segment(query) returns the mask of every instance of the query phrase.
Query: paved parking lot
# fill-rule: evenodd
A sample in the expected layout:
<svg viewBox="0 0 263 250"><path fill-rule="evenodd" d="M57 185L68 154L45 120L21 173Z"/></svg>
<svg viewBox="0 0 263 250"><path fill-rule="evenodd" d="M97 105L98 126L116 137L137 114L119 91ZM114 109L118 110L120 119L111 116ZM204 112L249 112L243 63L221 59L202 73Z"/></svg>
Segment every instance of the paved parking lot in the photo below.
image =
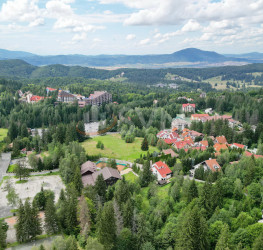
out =
<svg viewBox="0 0 263 250"><path fill-rule="evenodd" d="M0 156L0 183L2 180L3 176L7 175L6 174L6 172L10 163L11 159L11 154L10 152L8 153L2 153Z"/></svg>

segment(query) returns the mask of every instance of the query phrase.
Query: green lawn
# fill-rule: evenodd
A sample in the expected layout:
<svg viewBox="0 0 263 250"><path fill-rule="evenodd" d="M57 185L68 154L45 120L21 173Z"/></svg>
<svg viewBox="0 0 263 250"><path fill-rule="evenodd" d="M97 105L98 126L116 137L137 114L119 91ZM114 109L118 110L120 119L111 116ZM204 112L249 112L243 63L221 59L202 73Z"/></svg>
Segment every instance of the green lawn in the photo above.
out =
<svg viewBox="0 0 263 250"><path fill-rule="evenodd" d="M0 128L0 141L4 141L3 140L7 135L8 129Z"/></svg>
<svg viewBox="0 0 263 250"><path fill-rule="evenodd" d="M133 161L136 159L140 158L141 153L142 155L147 154L147 152L141 150L141 145L143 138L135 138L135 141L132 143L124 143L126 142L120 138L122 137L118 134L113 134L111 135L99 136L88 140L82 143L82 145L85 149L88 155L97 155L101 154L102 157L113 158L122 160ZM104 144L104 148L103 150L96 148L96 145L98 141L100 141ZM151 153L159 150L155 147L150 146L149 151Z"/></svg>
<svg viewBox="0 0 263 250"><path fill-rule="evenodd" d="M12 164L14 165L9 165L8 170L7 168L7 173L12 173L16 170L14 169L19 165L16 164Z"/></svg>
<svg viewBox="0 0 263 250"><path fill-rule="evenodd" d="M125 179L126 180L134 183L138 178L139 177L135 176L133 172L129 172L129 173L124 175Z"/></svg>

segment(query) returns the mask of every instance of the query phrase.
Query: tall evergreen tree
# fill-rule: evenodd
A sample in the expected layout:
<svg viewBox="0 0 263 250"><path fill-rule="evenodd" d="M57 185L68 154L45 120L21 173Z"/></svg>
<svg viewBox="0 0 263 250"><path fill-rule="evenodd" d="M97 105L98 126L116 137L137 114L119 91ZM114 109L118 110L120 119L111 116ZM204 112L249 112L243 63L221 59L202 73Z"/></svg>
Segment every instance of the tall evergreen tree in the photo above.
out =
<svg viewBox="0 0 263 250"><path fill-rule="evenodd" d="M102 174L98 175L98 176L95 183L95 189L97 193L100 197L102 197L103 200L105 200L107 187L106 183Z"/></svg>
<svg viewBox="0 0 263 250"><path fill-rule="evenodd" d="M215 250L229 250L230 248L230 243L229 245L230 237L230 233L228 225L226 224L222 229L217 243L216 246Z"/></svg>
<svg viewBox="0 0 263 250"><path fill-rule="evenodd" d="M151 181L153 181L154 177L151 170L150 162L148 161L146 161L143 166L143 168L142 172L140 176L140 184L143 188L144 187L148 186Z"/></svg>
<svg viewBox="0 0 263 250"><path fill-rule="evenodd" d="M0 222L0 249L4 249L6 248L6 244L7 232L6 233L7 228L5 228L5 226L3 222L1 220Z"/></svg>
<svg viewBox="0 0 263 250"><path fill-rule="evenodd" d="M24 206L21 200L20 199L19 206L17 211L17 215L16 232L16 237L18 242L24 242L26 237L25 234L24 225L25 215L25 211Z"/></svg>
<svg viewBox="0 0 263 250"><path fill-rule="evenodd" d="M147 139L145 136L143 142L142 140L141 149L143 151L148 151L149 148Z"/></svg>
<svg viewBox="0 0 263 250"><path fill-rule="evenodd" d="M175 249L182 249L189 250L187 249L196 250L204 250L209 249L208 233L208 229L207 224L205 219L201 214L200 208L198 206L194 206L190 211L188 211L184 218L181 218L181 221L178 226L178 236L176 239L176 245Z"/></svg>
<svg viewBox="0 0 263 250"><path fill-rule="evenodd" d="M76 167L73 181L76 191L77 189L78 195L80 195L83 187L83 183L82 182L80 168L78 167Z"/></svg>
<svg viewBox="0 0 263 250"><path fill-rule="evenodd" d="M187 195L187 201L190 202L195 198L199 197L198 196L198 190L196 185L195 180L192 180L189 187Z"/></svg>
<svg viewBox="0 0 263 250"><path fill-rule="evenodd" d="M48 234L55 234L59 231L58 220L56 212L55 203L54 205L54 201L50 196L47 200L46 204L45 215L45 229Z"/></svg>
<svg viewBox="0 0 263 250"><path fill-rule="evenodd" d="M88 205L87 197L86 199L83 195L80 197L79 208L79 217L81 232L82 236L86 239L87 239L89 234L91 230L91 217Z"/></svg>
<svg viewBox="0 0 263 250"><path fill-rule="evenodd" d="M114 246L116 241L116 223L114 214L114 210L112 201L106 203L105 204L102 211L100 216L98 219L97 228L98 238L100 242L104 245L105 249L113 249Z"/></svg>

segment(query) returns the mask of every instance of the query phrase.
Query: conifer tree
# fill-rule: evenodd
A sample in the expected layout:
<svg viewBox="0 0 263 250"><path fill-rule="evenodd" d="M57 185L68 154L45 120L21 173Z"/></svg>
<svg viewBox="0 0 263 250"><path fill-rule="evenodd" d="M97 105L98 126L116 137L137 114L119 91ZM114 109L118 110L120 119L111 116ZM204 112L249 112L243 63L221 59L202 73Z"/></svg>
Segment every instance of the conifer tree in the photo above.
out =
<svg viewBox="0 0 263 250"><path fill-rule="evenodd" d="M83 187L83 183L82 182L80 168L78 167L76 167L73 181L76 191L77 189L78 195L80 195Z"/></svg>
<svg viewBox="0 0 263 250"><path fill-rule="evenodd" d="M16 237L18 242L24 242L25 240L25 231L23 227L24 225L24 221L25 213L24 206L21 200L20 199L19 206L17 211L17 215L16 232Z"/></svg>
<svg viewBox="0 0 263 250"><path fill-rule="evenodd" d="M143 166L143 170L140 176L140 184L143 188L144 187L148 186L151 181L153 181L154 177L151 170L150 162L148 161L146 161Z"/></svg>
<svg viewBox="0 0 263 250"><path fill-rule="evenodd" d="M105 200L106 195L106 191L107 187L106 183L102 174L98 175L98 176L95 183L95 189L97 193L100 197L102 197L103 200Z"/></svg>
<svg viewBox="0 0 263 250"><path fill-rule="evenodd" d="M89 211L87 198L86 198L82 195L80 199L79 206L79 219L80 223L81 233L84 237L86 240L88 237L89 233L91 229L91 218L90 211Z"/></svg>
<svg viewBox="0 0 263 250"><path fill-rule="evenodd" d="M6 247L6 241L7 235L6 231L4 227L4 224L1 220L0 222L0 249L5 249Z"/></svg>
<svg viewBox="0 0 263 250"><path fill-rule="evenodd" d="M129 228L130 228L131 230L132 226L134 211L134 207L131 201L131 199L127 199L129 200L124 204L123 209L123 219L124 227Z"/></svg>
<svg viewBox="0 0 263 250"><path fill-rule="evenodd" d="M230 238L230 233L228 225L226 224L222 229L217 243L216 246L215 250L229 250L230 248L229 244Z"/></svg>
<svg viewBox="0 0 263 250"><path fill-rule="evenodd" d="M149 148L147 139L145 136L143 142L142 140L141 149L143 151L148 151Z"/></svg>
<svg viewBox="0 0 263 250"><path fill-rule="evenodd" d="M190 202L195 198L198 197L198 190L196 185L195 180L192 180L189 187L187 195L187 201Z"/></svg>
<svg viewBox="0 0 263 250"><path fill-rule="evenodd" d="M45 229L48 234L56 234L58 231L59 230L58 225L58 220L56 212L55 203L54 205L54 201L50 196L47 200L46 204L45 215Z"/></svg>
<svg viewBox="0 0 263 250"><path fill-rule="evenodd" d="M112 201L105 203L99 218L98 219L97 228L98 238L100 242L104 245L105 249L111 249L113 248L116 241L116 223L114 214L114 210Z"/></svg>

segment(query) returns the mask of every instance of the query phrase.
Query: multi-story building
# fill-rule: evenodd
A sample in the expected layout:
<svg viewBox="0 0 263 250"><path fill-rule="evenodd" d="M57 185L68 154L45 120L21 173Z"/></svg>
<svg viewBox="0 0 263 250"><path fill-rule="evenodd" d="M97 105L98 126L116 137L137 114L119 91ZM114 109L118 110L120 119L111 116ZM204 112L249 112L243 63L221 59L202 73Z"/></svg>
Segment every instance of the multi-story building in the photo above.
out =
<svg viewBox="0 0 263 250"><path fill-rule="evenodd" d="M112 94L111 94L106 91L96 91L92 94L90 94L90 95L86 100L85 98L86 105L98 105L98 106L103 104L104 103L111 103L112 101Z"/></svg>
<svg viewBox="0 0 263 250"><path fill-rule="evenodd" d="M58 97L58 101L64 102L71 103L77 100L77 97L76 97L72 94L67 91L59 90Z"/></svg>
<svg viewBox="0 0 263 250"><path fill-rule="evenodd" d="M187 103L188 104L184 104L182 105L182 109L184 113L189 113L187 112L191 113L195 113L195 109L196 105L195 104Z"/></svg>

